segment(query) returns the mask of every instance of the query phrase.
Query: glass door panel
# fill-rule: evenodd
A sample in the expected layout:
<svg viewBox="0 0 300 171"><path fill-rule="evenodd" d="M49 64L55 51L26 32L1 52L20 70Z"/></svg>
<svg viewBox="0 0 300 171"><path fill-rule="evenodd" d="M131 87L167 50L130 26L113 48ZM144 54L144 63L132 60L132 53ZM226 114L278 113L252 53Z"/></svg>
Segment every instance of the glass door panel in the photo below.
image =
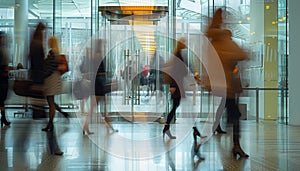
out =
<svg viewBox="0 0 300 171"><path fill-rule="evenodd" d="M118 90L106 95L107 101L107 109L108 115L116 114L125 119L132 122L139 121L154 121L160 118L166 111L166 96L161 87L160 76L153 67L159 66L159 62L163 63L165 56L164 54L167 50L166 42L167 36L161 37L160 34L166 33L164 25L167 25L161 22L161 16L155 14L155 11L148 11L148 9L142 13L134 15L128 15L128 11L122 11L123 15L117 17L109 15L103 15L107 13L107 8L100 12L102 16L102 23L99 34L102 35L105 42L105 48L107 53L105 55L106 69L112 73L114 78L118 80L119 85ZM167 7L162 8L158 7L152 7L155 9L166 9ZM157 58L155 57L159 57L163 60L161 61ZM115 10L115 7L111 9Z"/></svg>

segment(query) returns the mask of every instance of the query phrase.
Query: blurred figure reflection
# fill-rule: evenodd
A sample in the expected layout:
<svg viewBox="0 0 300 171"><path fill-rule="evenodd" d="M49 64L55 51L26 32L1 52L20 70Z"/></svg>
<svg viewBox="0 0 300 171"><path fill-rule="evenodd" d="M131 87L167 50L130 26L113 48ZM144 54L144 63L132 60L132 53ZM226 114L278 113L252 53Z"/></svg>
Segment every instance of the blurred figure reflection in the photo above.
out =
<svg viewBox="0 0 300 171"><path fill-rule="evenodd" d="M176 162L173 161L176 161L176 149L172 149L170 148L172 145L171 139L170 139L166 141L165 144L165 148L167 152L165 153L166 167L168 164L169 168L171 168L172 171L176 171Z"/></svg>
<svg viewBox="0 0 300 171"><path fill-rule="evenodd" d="M154 91L157 90L163 91L162 83L163 83L162 71L161 70L162 67L165 62L162 56L158 54L157 50L156 49L152 58L151 57L150 66L150 80L151 82L154 86ZM159 79L158 81L158 85L157 84L157 79ZM158 87L156 86L160 86Z"/></svg>
<svg viewBox="0 0 300 171"><path fill-rule="evenodd" d="M55 114L55 110L59 111L61 113L67 118L70 117L68 113L62 111L59 106L55 103L54 98L55 95L57 95L61 94L62 84L60 71L58 69L58 65L60 62L60 53L58 45L58 42L56 37L53 36L49 38L48 45L50 49L48 53L47 57L45 60L44 77L45 75L44 88L44 94L46 97L49 107L49 120L48 124L44 129L43 127L42 131L53 131L53 121Z"/></svg>
<svg viewBox="0 0 300 171"><path fill-rule="evenodd" d="M92 110L89 110L91 101L92 100L90 97L92 89L92 85L91 83L94 77L94 69L93 64L97 64L97 61L93 61L91 48L89 47L87 47L85 53L86 53L84 57L83 55L82 61L79 67L79 69L81 73L81 77L82 77L79 83L77 83L83 86L79 87L79 88L74 86L74 89L80 89L75 91L81 91L80 95L81 94L80 98L77 98L80 100L81 108L81 112L82 114L87 116L85 122L83 126L83 134L92 134L95 132L91 132L89 128L89 124L91 119L91 113L88 113ZM87 105L87 110L86 108Z"/></svg>
<svg viewBox="0 0 300 171"><path fill-rule="evenodd" d="M228 117L228 121L230 121L233 125L233 140L234 146L232 152L235 156L239 155L241 157L250 157L242 149L239 142L240 134L240 123L239 119L241 115L238 105L238 101L237 100L238 94L242 92L242 88L237 66L238 62L244 60L248 59L247 53L242 49L232 40L231 35L231 31L222 29L221 27L223 23L222 16L222 9L219 9L215 12L211 26L207 29L207 37L211 38L211 42L219 56L221 62L225 73L227 93L225 98L225 106L227 113ZM215 124L216 125L218 124L219 120L217 120ZM219 108L217 112L222 112Z"/></svg>
<svg viewBox="0 0 300 171"><path fill-rule="evenodd" d="M111 92L112 90L113 92L112 79L112 73L108 70L108 66L106 66L107 62L106 58L103 44L103 40L99 40L96 45L95 54L100 60L100 64L97 69L95 81L94 86L95 86L94 93L95 97L93 102L97 107L100 103L102 118L103 116L104 122L108 132L110 131L110 130L114 132L118 132L118 130L113 128L108 119L106 115L107 114L107 110L106 105L107 105L106 100L106 94ZM94 108L95 107L91 108L94 109Z"/></svg>
<svg viewBox="0 0 300 171"><path fill-rule="evenodd" d="M82 64L80 66L80 70L82 74L83 79L88 81L86 85L84 86L82 91L86 92L85 98L81 99L88 105L88 110L86 118L82 129L83 135L85 134L89 135L90 134L94 134L94 132L90 131L89 126L90 123L92 118L92 115L96 107L96 104L95 99L93 95L94 86L94 82L96 75L96 70L98 66L100 58L101 47L99 44L100 43L95 40L91 42L93 43L93 44L92 48L86 48L86 55L83 60ZM97 42L98 43L99 46L97 46Z"/></svg>
<svg viewBox="0 0 300 171"><path fill-rule="evenodd" d="M191 151L192 167L195 169L197 169L199 164L204 160L205 160L205 158L201 156L200 151L201 143L199 143L197 142L197 138L194 137L194 140ZM197 159L195 162L195 157L197 157Z"/></svg>
<svg viewBox="0 0 300 171"><path fill-rule="evenodd" d="M7 36L5 32L1 31L0 32L0 100L1 118L1 128L3 127L3 123L6 126L8 126L12 123L7 121L6 116L5 104L4 103L7 98L8 88L8 63L9 57L8 59L7 42Z"/></svg>
<svg viewBox="0 0 300 171"><path fill-rule="evenodd" d="M47 134L47 138L50 151L51 154L59 155L59 156L63 155L63 153L60 148L57 142L55 131L48 131Z"/></svg>
<svg viewBox="0 0 300 171"><path fill-rule="evenodd" d="M92 118L92 114L96 111L97 113L99 101L100 102L102 102L101 109L103 111L103 115L105 123L109 131L109 129L116 131L109 123L106 117L106 99L105 95L107 92L107 90L105 86L108 81L107 82L108 75L105 69L105 65L104 50L103 45L104 41L101 39L95 39L97 40L92 40L92 47L90 52L87 56L84 62L85 63L81 68L81 72L83 72L83 77L88 80L90 80L89 84L87 86L83 87L82 86L82 91L86 92L89 94L86 96L90 98L90 102L88 114L82 128L83 135L86 134L92 134L95 132L90 131L89 126L90 123Z"/></svg>

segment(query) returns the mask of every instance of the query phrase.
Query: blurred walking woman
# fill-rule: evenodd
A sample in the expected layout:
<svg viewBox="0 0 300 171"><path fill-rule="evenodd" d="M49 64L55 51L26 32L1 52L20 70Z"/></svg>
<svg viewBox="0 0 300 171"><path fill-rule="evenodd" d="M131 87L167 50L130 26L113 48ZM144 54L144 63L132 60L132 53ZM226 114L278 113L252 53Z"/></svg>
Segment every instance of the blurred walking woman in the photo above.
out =
<svg viewBox="0 0 300 171"><path fill-rule="evenodd" d="M9 126L11 123L6 120L5 104L4 103L7 97L8 87L8 55L6 43L6 35L4 32L0 31L0 100L1 118L1 128L3 125Z"/></svg>
<svg viewBox="0 0 300 171"><path fill-rule="evenodd" d="M47 127L43 128L42 131L52 131L54 126L53 125L53 121L55 114L55 110L57 110L61 113L67 118L69 114L65 112L62 112L58 105L56 104L54 100L54 96L57 95L61 94L62 85L61 76L61 75L58 69L58 65L60 62L60 52L58 46L58 42L56 38L57 37L51 36L48 41L48 45L50 49L45 60L44 65L44 75L45 79L44 84L44 94L46 97L49 107L49 121Z"/></svg>
<svg viewBox="0 0 300 171"><path fill-rule="evenodd" d="M230 30L222 29L221 27L223 23L222 14L222 10L221 8L216 11L214 15L212 27L208 28L207 35L211 38L211 42L215 49L218 54L220 60L222 64L225 75L226 81L226 97L223 97L223 101L225 98L225 106L227 113L228 117L228 121L230 121L233 125L233 142L234 146L232 151L235 156L239 155L241 157L249 157L249 155L244 152L240 145L240 140L239 142L240 134L240 120L241 113L238 106L238 96L242 91L242 87L240 78L238 72L238 68L237 66L240 61L246 60L249 58L247 53L240 47L231 38L232 34Z"/></svg>
<svg viewBox="0 0 300 171"><path fill-rule="evenodd" d="M172 108L167 117L167 120L164 127L163 132L163 139L166 133L170 139L176 139L176 136L173 136L170 131L170 124L172 120L175 116L177 108L179 107L180 103L182 97L185 97L183 82L184 77L187 75L188 71L187 67L184 61L184 59L182 55L182 50L186 48L186 41L187 41L185 37L181 37L177 42L177 44L174 52L171 58L171 63L170 61L171 66L170 73L168 73L170 76L167 81L170 85L170 90L172 102Z"/></svg>

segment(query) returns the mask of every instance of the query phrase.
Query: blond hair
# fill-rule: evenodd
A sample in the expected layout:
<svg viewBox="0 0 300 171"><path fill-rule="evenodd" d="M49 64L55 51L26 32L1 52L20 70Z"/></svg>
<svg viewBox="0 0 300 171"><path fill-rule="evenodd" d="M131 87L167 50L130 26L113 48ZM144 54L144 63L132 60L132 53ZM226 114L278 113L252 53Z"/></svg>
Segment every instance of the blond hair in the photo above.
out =
<svg viewBox="0 0 300 171"><path fill-rule="evenodd" d="M58 41L56 37L55 36L51 36L48 41L48 43L49 49L50 47L57 57L60 53L59 46L58 45Z"/></svg>

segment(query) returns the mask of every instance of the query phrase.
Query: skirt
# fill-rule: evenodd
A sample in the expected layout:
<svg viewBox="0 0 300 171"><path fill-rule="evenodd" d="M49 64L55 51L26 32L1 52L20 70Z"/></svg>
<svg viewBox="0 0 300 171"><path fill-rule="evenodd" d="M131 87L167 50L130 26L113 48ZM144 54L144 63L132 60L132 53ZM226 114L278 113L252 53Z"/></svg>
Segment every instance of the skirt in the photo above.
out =
<svg viewBox="0 0 300 171"><path fill-rule="evenodd" d="M62 94L62 83L61 76L60 72L56 71L55 72L50 75L50 76L45 79L44 84L44 95L47 96L52 96Z"/></svg>

